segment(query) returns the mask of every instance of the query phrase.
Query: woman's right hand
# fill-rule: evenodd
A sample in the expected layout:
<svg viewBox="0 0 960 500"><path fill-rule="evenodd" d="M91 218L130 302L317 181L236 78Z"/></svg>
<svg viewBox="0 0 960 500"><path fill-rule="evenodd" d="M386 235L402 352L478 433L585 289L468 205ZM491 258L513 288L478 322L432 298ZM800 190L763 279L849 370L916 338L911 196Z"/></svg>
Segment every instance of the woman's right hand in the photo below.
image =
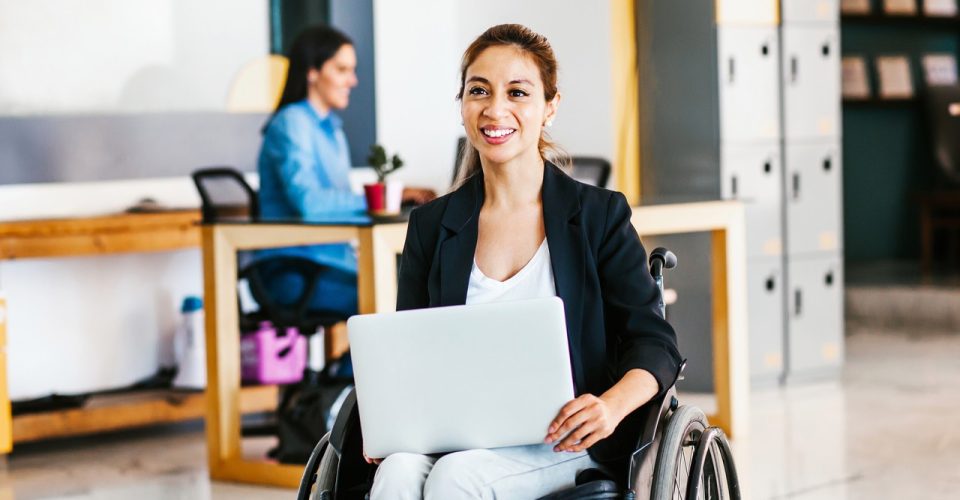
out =
<svg viewBox="0 0 960 500"><path fill-rule="evenodd" d="M381 458L371 458L367 456L365 452L363 452L363 457L366 462L366 463L371 464L377 464L377 465L381 463L383 459Z"/></svg>

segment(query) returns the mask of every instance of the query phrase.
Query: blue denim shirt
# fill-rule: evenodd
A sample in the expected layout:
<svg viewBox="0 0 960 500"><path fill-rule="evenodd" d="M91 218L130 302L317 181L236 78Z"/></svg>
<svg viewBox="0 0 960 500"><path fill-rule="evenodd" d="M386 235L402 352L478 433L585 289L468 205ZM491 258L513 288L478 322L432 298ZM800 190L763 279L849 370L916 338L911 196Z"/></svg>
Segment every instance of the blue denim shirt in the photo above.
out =
<svg viewBox="0 0 960 500"><path fill-rule="evenodd" d="M332 112L323 117L304 99L285 106L276 113L267 126L258 161L260 214L262 219L299 219L315 222L344 223L361 223L369 221L364 196L355 194L351 190L349 182L350 163L348 146L340 118ZM357 268L356 255L349 244L324 245L264 250L257 252L257 258L274 255L299 255L354 274Z"/></svg>

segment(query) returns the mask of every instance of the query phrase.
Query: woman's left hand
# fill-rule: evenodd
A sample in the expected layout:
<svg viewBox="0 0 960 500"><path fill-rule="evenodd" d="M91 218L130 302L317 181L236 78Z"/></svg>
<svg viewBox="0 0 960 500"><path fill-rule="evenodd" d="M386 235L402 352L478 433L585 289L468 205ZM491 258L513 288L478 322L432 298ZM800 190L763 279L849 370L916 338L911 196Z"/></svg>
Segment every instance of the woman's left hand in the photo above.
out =
<svg viewBox="0 0 960 500"><path fill-rule="evenodd" d="M548 428L548 433L545 439L545 443L553 443L569 432L569 435L554 447L554 451L578 452L585 450L597 442L611 435L622 418L615 416L612 406L601 398L590 394L584 394L565 404Z"/></svg>

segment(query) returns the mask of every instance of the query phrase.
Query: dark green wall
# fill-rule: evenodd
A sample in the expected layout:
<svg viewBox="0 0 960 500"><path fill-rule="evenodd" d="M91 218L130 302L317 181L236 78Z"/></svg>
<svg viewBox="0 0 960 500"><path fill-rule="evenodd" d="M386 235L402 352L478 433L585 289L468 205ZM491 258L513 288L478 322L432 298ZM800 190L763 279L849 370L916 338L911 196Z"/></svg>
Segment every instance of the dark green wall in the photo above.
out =
<svg viewBox="0 0 960 500"><path fill-rule="evenodd" d="M844 252L847 260L861 260L919 258L917 211L911 196L917 192L933 185L935 176L923 107L923 81L921 55L934 52L949 52L957 56L960 45L960 23L926 22L919 20L906 20L894 22L856 23L844 20L841 29L842 54L865 56L875 95L877 90L874 58L879 55L905 54L909 56L914 76L914 87L917 98L906 103L844 103L843 110L844 201Z"/></svg>

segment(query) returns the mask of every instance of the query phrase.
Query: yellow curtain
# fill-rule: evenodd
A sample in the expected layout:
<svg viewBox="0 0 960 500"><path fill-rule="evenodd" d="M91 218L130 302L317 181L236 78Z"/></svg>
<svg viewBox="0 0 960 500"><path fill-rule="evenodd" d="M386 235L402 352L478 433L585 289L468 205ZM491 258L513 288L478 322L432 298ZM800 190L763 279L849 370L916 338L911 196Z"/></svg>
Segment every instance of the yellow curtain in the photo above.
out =
<svg viewBox="0 0 960 500"><path fill-rule="evenodd" d="M638 81L636 43L635 8L634 0L611 0L612 67L613 79L613 105L615 143L614 170L617 189L624 193L631 205L637 205L640 201L640 168Z"/></svg>

